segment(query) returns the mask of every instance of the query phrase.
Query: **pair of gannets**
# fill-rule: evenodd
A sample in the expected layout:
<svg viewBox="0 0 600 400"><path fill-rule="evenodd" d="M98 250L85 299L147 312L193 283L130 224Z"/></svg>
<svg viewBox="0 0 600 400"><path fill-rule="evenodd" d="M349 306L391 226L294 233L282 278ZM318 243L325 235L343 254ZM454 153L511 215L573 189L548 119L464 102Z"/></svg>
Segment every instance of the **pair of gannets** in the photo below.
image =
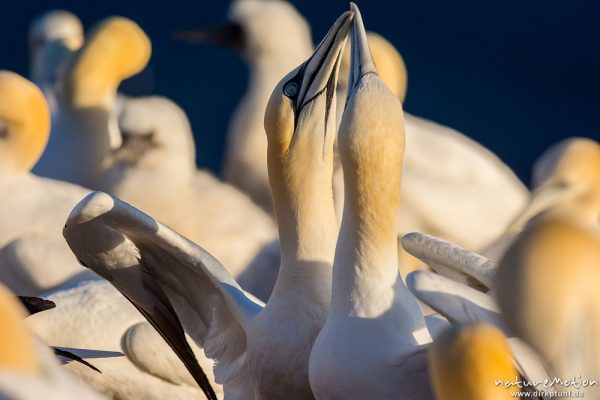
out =
<svg viewBox="0 0 600 400"><path fill-rule="evenodd" d="M38 177L29 172L45 148L50 130L50 118L48 106L41 91L29 81L12 72L0 70L0 204L0 280L20 295L35 295L60 286L70 280L79 280L96 276L81 268L61 237L61 228L64 224L63 220L78 201L89 192L81 187Z"/></svg>
<svg viewBox="0 0 600 400"><path fill-rule="evenodd" d="M55 128L46 152L36 167L41 174L80 183L112 193L157 217L191 239L202 244L226 263L236 277L253 261L271 266L267 270L276 271L279 255L272 243L276 237L276 229L271 219L239 191L220 182L208 172L196 170L194 143L189 122L183 110L169 100L157 96L138 99L121 99L120 107L116 105L116 89L121 80L136 73L146 66L150 56L150 41L136 23L123 18L110 18L95 28L82 48L72 57L62 79L62 92L58 92L59 106L54 119ZM271 286L253 281L256 287L252 287L264 297L268 296Z"/></svg>
<svg viewBox="0 0 600 400"><path fill-rule="evenodd" d="M7 399L32 400L43 398L52 400L56 399L75 398L85 400L100 400L105 398L79 382L62 369L51 351L37 340L29 331L22 320L28 315L26 311L13 294L0 284L0 398Z"/></svg>
<svg viewBox="0 0 600 400"><path fill-rule="evenodd" d="M488 150L456 131L420 118L405 114L406 142L402 190L403 206L400 219L401 232L420 230L438 235L472 249L478 249L497 238L526 202L527 191L511 170ZM248 89L232 118L229 129L224 171L225 179L249 194L255 202L267 210L271 209L266 162L267 144L262 123L262 114L272 87L289 65L310 53L311 45L310 31L305 20L290 3L273 0L237 0L232 3L230 11L231 26L211 35L204 33L196 34L196 39L217 38L217 42L232 43L238 48L250 67ZM370 35L373 54L382 79L402 100L406 92L406 71L402 59L393 46L378 35ZM342 204L343 188L335 193L337 204ZM341 77L343 82L348 74L342 73Z"/></svg>

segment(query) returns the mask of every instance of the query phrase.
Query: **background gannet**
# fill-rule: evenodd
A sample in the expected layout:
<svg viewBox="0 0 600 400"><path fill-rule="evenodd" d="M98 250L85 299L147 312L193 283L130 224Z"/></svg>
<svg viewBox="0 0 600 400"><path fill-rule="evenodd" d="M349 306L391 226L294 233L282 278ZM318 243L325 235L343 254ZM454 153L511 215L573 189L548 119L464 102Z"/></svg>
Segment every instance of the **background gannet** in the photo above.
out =
<svg viewBox="0 0 600 400"><path fill-rule="evenodd" d="M119 128L123 141L121 146L111 151L102 161L98 188L119 197L160 220L194 242L200 244L227 266L234 277L240 275L252 261L260 264L272 275L276 276L280 252L262 248L276 240L276 228L271 219L244 194L233 187L221 182L206 170L197 170L195 166L195 149L191 128L185 112L167 98L151 97L122 99L119 115ZM270 279L265 282L254 280L251 287L243 286L252 293L256 289L267 299L272 288Z"/></svg>
<svg viewBox="0 0 600 400"><path fill-rule="evenodd" d="M147 335L141 340L129 337L131 329L144 320L142 315L116 290L106 281L88 281L75 287L50 293L46 296L57 304L57 308L30 316L25 321L32 332L47 344L70 351L86 360L103 372L99 374L77 363L69 363L63 367L98 391L112 398L128 398L158 400L168 399L188 400L204 398L203 394L193 381L174 381L174 376L184 376L185 368L158 334L154 332L155 336ZM137 355L137 351L132 353L131 346L145 345L153 359L154 369L150 369L129 357ZM205 358L200 350L192 346L198 359L211 377L212 361ZM161 373L168 366L171 371L171 376Z"/></svg>
<svg viewBox="0 0 600 400"><path fill-rule="evenodd" d="M66 10L54 10L45 13L36 18L30 25L29 34L30 69L30 78L41 88L45 95L52 111L57 107L56 91L66 63L69 57L83 45L84 39L83 25L77 16Z"/></svg>
<svg viewBox="0 0 600 400"><path fill-rule="evenodd" d="M2 285L0 285L0 397L10 399L32 400L41 398L55 400L70 398L75 398L85 400L100 400L105 398L79 382L61 369L54 355L46 346L38 342L28 330L23 321L28 314L15 296Z"/></svg>
<svg viewBox="0 0 600 400"><path fill-rule="evenodd" d="M307 59L314 49L309 25L290 2L274 0L233 0L229 12L229 24L212 31L189 32L181 36L185 41L213 41L237 49L248 64L250 74L246 92L237 107L229 124L223 171L224 179L249 195L256 203L272 214L273 208L269 183L266 159L267 153L267 143L263 121L264 112L273 89L284 75Z"/></svg>
<svg viewBox="0 0 600 400"><path fill-rule="evenodd" d="M335 122L335 89L340 58L352 20L352 13L347 12L338 19L313 56L286 76L274 90L265 115L265 127L269 140L269 170L279 227L282 255L280 272L272 295L264 306L243 291L222 265L208 253L160 223L121 201L102 193L91 194L74 209L64 229L65 238L82 263L98 272L120 290L157 329L184 362L198 383L203 383L204 379L185 340L184 329L216 362L215 379L223 384L226 395L231 398L246 398L250 392L261 398L306 398L311 396L308 378L308 360L312 344L325 318L330 293L331 271L337 228L331 192ZM210 398L211 390L204 385L205 392Z"/></svg>
<svg viewBox="0 0 600 400"><path fill-rule="evenodd" d="M33 170L38 174L95 188L98 183L98 172L102 159L111 149L119 146L121 141L114 113L117 88L121 81L141 71L146 65L150 57L151 47L149 39L135 22L121 17L112 17L101 22L93 28L84 46L70 59L62 80L58 102L59 112L54 115L52 135L46 150Z"/></svg>
<svg viewBox="0 0 600 400"><path fill-rule="evenodd" d="M432 345L429 351L430 372L435 394L437 400L504 400L513 399L520 389L516 386L504 387L505 383L514 382L518 375L513 365L511 351L504 335L496 328L490 325L482 324L474 324L449 329L437 338ZM499 381L500 385L495 384Z"/></svg>
<svg viewBox="0 0 600 400"><path fill-rule="evenodd" d="M583 379L596 379L600 372L600 306L598 299L597 282L600 276L600 182L600 146L594 143L580 141L561 148L557 156L563 160L554 169L546 171L550 176L540 188L554 197L554 205L531 220L504 255L497 272L498 300L506 320L512 329L542 355L558 378L565 379L579 376ZM597 385L580 389L587 394L596 398L600 392ZM576 159L570 158L568 152L572 156L579 153Z"/></svg>
<svg viewBox="0 0 600 400"><path fill-rule="evenodd" d="M366 34L360 13L355 4L350 3L355 16L352 38L352 61L348 100L339 130L338 146L344 171L345 197L344 212L334 260L331 307L325 324L313 346L310 359L310 384L316 399L388 399L392 398L433 399L427 372L426 345L431 339L417 302L400 278L397 257L397 214L400 202L400 186L404 145L404 123L401 103L378 76L369 49Z"/></svg>
<svg viewBox="0 0 600 400"><path fill-rule="evenodd" d="M36 177L29 172L45 148L50 128L50 117L47 103L39 89L29 81L12 72L0 71L0 280L21 295L35 295L61 285L72 279L96 276L81 268L61 237L61 228L72 207L89 192L83 188L61 182Z"/></svg>

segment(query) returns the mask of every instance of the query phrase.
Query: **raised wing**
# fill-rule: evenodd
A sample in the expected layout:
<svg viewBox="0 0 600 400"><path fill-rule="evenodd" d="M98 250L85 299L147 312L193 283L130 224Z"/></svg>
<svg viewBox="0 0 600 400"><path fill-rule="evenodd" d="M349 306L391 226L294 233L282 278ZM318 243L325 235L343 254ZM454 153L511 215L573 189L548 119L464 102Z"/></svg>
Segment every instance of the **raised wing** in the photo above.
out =
<svg viewBox="0 0 600 400"><path fill-rule="evenodd" d="M499 328L508 339L516 364L520 372L524 377L533 382L542 382L546 379L552 380L551 375L537 354L511 332L503 321L501 314L494 298L475 289L437 274L427 271L415 271L407 276L406 283L409 288L417 298L445 317L454 325L476 322L483 322L492 324Z"/></svg>
<svg viewBox="0 0 600 400"><path fill-rule="evenodd" d="M179 235L171 229L129 205L104 193L95 192L83 199L75 208L68 219L63 232L67 242L82 264L90 268L107 280L129 299L175 351L209 399L217 398L185 338L185 331L204 350L206 355L216 361L215 375L217 382L228 385L227 390L236 398L236 393L254 393L253 388L243 387L251 382L245 361L246 342L245 329L250 319L262 310L263 305L248 297L223 266L205 250Z"/></svg>
<svg viewBox="0 0 600 400"><path fill-rule="evenodd" d="M486 289L493 288L493 280L497 265L495 262L485 257L430 235L417 232L406 234L401 240L402 246L409 253L422 261L439 273L464 283L467 283L473 286L482 286L476 283L482 283ZM472 282L473 278L478 282Z"/></svg>

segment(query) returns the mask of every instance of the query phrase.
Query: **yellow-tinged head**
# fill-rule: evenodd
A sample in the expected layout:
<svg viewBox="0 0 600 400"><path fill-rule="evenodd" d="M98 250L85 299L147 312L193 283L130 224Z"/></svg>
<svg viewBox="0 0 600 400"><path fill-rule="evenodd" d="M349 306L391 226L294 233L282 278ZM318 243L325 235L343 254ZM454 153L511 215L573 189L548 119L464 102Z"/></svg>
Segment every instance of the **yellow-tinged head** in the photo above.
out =
<svg viewBox="0 0 600 400"><path fill-rule="evenodd" d="M112 17L103 21L92 30L86 43L73 58L67 68L63 90L63 94L72 107L81 108L104 107L110 107L114 100L118 86L125 79L137 74L145 68L150 58L151 52L151 42L144 32L134 21L121 17Z"/></svg>
<svg viewBox="0 0 600 400"><path fill-rule="evenodd" d="M403 102L406 96L408 81L407 69L404 60L392 43L380 35L374 32L367 32L367 36L368 42L374 62L377 68L377 72L388 88ZM350 48L346 48L343 57L340 69L340 91L345 93L348 85L347 79L351 64L351 59Z"/></svg>
<svg viewBox="0 0 600 400"><path fill-rule="evenodd" d="M515 333L526 340L550 365L554 372L562 378L580 375L590 379L598 379L600 372L600 303L598 295L598 283L600 279L600 231L575 221L564 215L547 214L528 226L507 251L500 263L496 277L497 298L505 319Z"/></svg>
<svg viewBox="0 0 600 400"><path fill-rule="evenodd" d="M0 369L21 373L32 374L38 373L41 369L38 363L38 359L35 350L35 341L22 320L28 315L26 311L13 294L6 288L0 284Z"/></svg>
<svg viewBox="0 0 600 400"><path fill-rule="evenodd" d="M476 324L449 329L436 339L429 350L430 373L437 400L498 400L515 398L511 394L520 391L516 386L505 387L504 382L514 382L518 376L517 372L513 364L511 352L505 337L498 329L490 325L482 324ZM502 381L500 385L495 384Z"/></svg>
<svg viewBox="0 0 600 400"><path fill-rule="evenodd" d="M14 73L7 71L0 71L0 161L1 165L0 169L17 172L26 172L30 170L40 157L46 146L50 130L50 113L48 105L41 91L32 83L26 79Z"/></svg>
<svg viewBox="0 0 600 400"><path fill-rule="evenodd" d="M300 222L312 223L306 218L308 213L314 215L321 210L327 215L334 210L331 189L333 165L333 146L336 130L336 89L341 56L350 29L353 16L352 12L346 12L338 19L310 58L283 78L274 90L268 103L265 115L265 128L268 140L268 163L270 184L280 227L280 234L296 230ZM310 218L319 228L324 222L314 218ZM293 215L290 221L283 221L283 215Z"/></svg>
<svg viewBox="0 0 600 400"><path fill-rule="evenodd" d="M397 228L396 224L400 201L400 187L405 138L403 109L399 99L385 84L378 74L370 52L365 29L358 8L352 4L355 15L354 29L352 35L352 60L349 79L348 98L339 130L338 145L344 172L346 194L345 199L347 205L353 210L353 214L361 216L367 230L382 235L381 239L374 236L374 241L383 240L396 242Z"/></svg>
<svg viewBox="0 0 600 400"><path fill-rule="evenodd" d="M82 46L84 40L83 25L77 16L69 11L61 10L54 10L43 14L38 17L32 22L29 32L29 43L31 54L35 57L39 50L47 44L53 42L59 42L67 48L71 50L76 50Z"/></svg>

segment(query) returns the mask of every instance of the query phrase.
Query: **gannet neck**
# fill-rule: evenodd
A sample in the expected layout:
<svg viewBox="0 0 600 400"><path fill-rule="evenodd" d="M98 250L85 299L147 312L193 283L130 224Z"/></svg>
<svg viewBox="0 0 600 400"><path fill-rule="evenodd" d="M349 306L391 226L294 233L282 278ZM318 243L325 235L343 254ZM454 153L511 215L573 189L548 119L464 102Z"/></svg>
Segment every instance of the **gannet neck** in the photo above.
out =
<svg viewBox="0 0 600 400"><path fill-rule="evenodd" d="M22 173L29 172L41 155L47 145L50 129L50 114L48 105L42 93L34 84L14 73L6 71L0 71L0 161L1 165L0 169Z"/></svg>
<svg viewBox="0 0 600 400"><path fill-rule="evenodd" d="M330 270L324 272L323 266L331 268L337 233L337 225L333 202L331 185L333 169L333 145L335 134L335 93L339 63L351 23L352 13L347 12L338 19L314 54L306 62L283 78L274 90L265 112L265 128L268 140L267 160L274 206L279 228L282 262L279 277L274 292L284 291L302 273L317 274L319 278L306 281L309 286L313 283L321 289L330 282ZM319 268L297 268L299 265L320 265Z"/></svg>
<svg viewBox="0 0 600 400"><path fill-rule="evenodd" d="M27 317L27 312L17 300L14 294L9 291L4 285L0 285L0 369L15 372L29 374L36 374L41 372L41 367L39 364L35 350L36 345L31 335L27 329L23 321Z"/></svg>
<svg viewBox="0 0 600 400"><path fill-rule="evenodd" d="M511 399L519 390L517 386L505 387L504 383L513 382L519 376L513 365L510 347L504 335L496 328L491 325L475 324L450 329L442 334L436 339L429 352L430 373L437 400L496 400ZM498 386L495 382L502 382Z"/></svg>
<svg viewBox="0 0 600 400"><path fill-rule="evenodd" d="M103 108L110 109L115 100L117 88L121 81L140 72L148 63L151 51L150 41L141 28L133 21L120 17L112 17L102 22L93 29L86 43L75 56L68 66L63 87L63 92L67 105L77 109Z"/></svg>

